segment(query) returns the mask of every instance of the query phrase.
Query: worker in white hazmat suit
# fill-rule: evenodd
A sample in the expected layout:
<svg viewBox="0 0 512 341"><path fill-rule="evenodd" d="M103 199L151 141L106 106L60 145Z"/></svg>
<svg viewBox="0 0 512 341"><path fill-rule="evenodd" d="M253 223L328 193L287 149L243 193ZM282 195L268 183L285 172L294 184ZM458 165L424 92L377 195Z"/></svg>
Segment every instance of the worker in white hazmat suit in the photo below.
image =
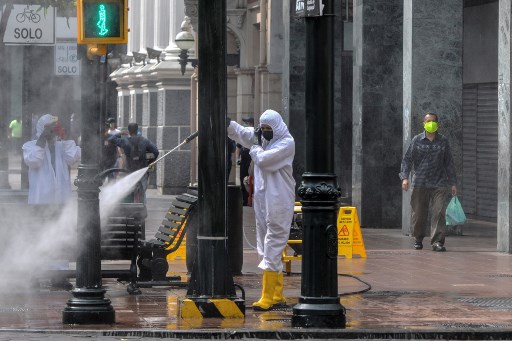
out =
<svg viewBox="0 0 512 341"><path fill-rule="evenodd" d="M260 116L260 126L256 129L252 127L245 127L233 121L228 124L228 136L243 146L250 149L250 153L254 166L254 188L253 203L256 220L257 250L260 260L258 267L263 270L263 282L262 297L252 305L255 310L269 310L273 305L285 304L286 300L283 294L283 273L282 252L288 240L292 221L295 197L295 183L292 173L292 164L295 152L295 142L280 114L272 110L267 110Z"/></svg>
<svg viewBox="0 0 512 341"><path fill-rule="evenodd" d="M39 119L36 126L36 134L37 140L28 141L22 146L24 162L28 167L29 188L28 203L35 205L61 205L67 202L71 193L71 188L69 167L81 158L81 149L76 144L74 140L60 140L58 127L58 117L49 114L45 114Z"/></svg>
<svg viewBox="0 0 512 341"><path fill-rule="evenodd" d="M38 208L37 213L41 220L54 219L56 214L59 214L63 206L68 202L71 195L70 166L79 160L81 156L81 148L77 146L74 140L66 140L65 133L60 125L56 116L46 114L39 119L36 125L36 140L26 142L22 148L24 161L28 168L29 188L28 203ZM53 259L48 259L48 270L64 270L69 269L69 260L61 259L58 254L52 254ZM71 289L72 285L65 276L58 271L52 275L51 284L53 288Z"/></svg>

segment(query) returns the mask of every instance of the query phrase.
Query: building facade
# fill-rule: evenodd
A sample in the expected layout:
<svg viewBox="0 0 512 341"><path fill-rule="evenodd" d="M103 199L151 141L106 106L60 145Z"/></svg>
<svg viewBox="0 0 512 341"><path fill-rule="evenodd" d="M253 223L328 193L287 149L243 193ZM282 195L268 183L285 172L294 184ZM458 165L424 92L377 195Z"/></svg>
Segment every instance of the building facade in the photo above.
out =
<svg viewBox="0 0 512 341"><path fill-rule="evenodd" d="M401 228L404 234L409 234L410 216L409 193L402 193L398 175L402 156L412 137L422 131L422 118L428 110L439 113L441 132L449 138L457 170L459 195L469 216L498 221L498 251L510 251L510 98L510 0L441 0L423 1L401 0L334 0L336 15L335 40L335 167L343 202L358 207L362 227ZM304 19L293 15L296 1L260 0L227 0L228 117L240 119L252 115L256 121L263 110L272 108L282 113L296 140L295 176L298 184L305 169L304 103L305 33ZM163 51L160 60L150 59L125 65L111 75L118 85L118 114L120 123L132 120L142 122L145 132L164 152L175 146L189 133L195 130L197 113L197 83L193 68L187 66L185 77L180 75L177 48L173 40L186 16L191 24L184 29L197 31L197 0L131 0L129 52L147 53L147 47ZM159 166L155 185L165 193L177 193L196 181L194 146L182 149Z"/></svg>

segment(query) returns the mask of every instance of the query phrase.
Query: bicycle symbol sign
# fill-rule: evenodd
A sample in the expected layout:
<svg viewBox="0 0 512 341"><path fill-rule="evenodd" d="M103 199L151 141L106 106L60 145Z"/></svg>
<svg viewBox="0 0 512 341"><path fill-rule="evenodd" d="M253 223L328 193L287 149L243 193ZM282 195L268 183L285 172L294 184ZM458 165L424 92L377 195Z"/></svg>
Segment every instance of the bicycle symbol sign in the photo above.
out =
<svg viewBox="0 0 512 341"><path fill-rule="evenodd" d="M46 11L40 11L40 5L28 5L14 4L11 14L8 20L4 37L4 43L9 44L54 44L55 40L55 12L53 7L49 7Z"/></svg>
<svg viewBox="0 0 512 341"><path fill-rule="evenodd" d="M30 9L28 5L24 10L16 15L16 19L19 23L23 23L26 19L30 22L37 23L41 20L41 16L32 9Z"/></svg>

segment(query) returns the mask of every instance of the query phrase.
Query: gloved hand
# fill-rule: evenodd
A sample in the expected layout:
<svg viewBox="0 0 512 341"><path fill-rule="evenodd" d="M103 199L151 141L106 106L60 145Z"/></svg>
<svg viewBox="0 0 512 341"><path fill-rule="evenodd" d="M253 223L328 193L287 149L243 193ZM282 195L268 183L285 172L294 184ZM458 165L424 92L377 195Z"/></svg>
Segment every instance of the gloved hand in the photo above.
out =
<svg viewBox="0 0 512 341"><path fill-rule="evenodd" d="M261 146L262 144L262 130L258 127L259 128L255 128L254 131L253 144Z"/></svg>
<svg viewBox="0 0 512 341"><path fill-rule="evenodd" d="M54 135L53 132L54 125L46 125L42 133L40 135L36 143L36 145L42 148L44 148L46 141L50 140L52 139Z"/></svg>
<svg viewBox="0 0 512 341"><path fill-rule="evenodd" d="M156 171L156 163L152 162L154 163L150 163L148 166L148 172L152 172Z"/></svg>

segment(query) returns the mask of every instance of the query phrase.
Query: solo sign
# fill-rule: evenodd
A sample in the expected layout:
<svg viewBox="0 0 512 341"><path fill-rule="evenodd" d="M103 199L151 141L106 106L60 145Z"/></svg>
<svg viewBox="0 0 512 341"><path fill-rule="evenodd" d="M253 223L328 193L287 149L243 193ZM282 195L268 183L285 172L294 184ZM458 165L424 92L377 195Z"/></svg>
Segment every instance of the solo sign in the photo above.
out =
<svg viewBox="0 0 512 341"><path fill-rule="evenodd" d="M49 7L46 11L38 5L19 5L14 5L8 20L4 40L4 44L18 44L51 45L55 44L55 11L53 7Z"/></svg>
<svg viewBox="0 0 512 341"><path fill-rule="evenodd" d="M76 76L80 75L80 65L79 61L77 57L77 44L74 42L57 42L55 46L55 74L58 76Z"/></svg>

